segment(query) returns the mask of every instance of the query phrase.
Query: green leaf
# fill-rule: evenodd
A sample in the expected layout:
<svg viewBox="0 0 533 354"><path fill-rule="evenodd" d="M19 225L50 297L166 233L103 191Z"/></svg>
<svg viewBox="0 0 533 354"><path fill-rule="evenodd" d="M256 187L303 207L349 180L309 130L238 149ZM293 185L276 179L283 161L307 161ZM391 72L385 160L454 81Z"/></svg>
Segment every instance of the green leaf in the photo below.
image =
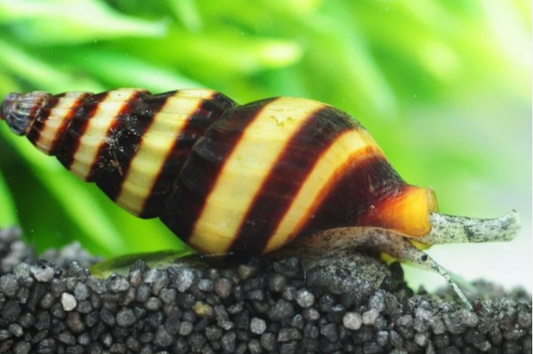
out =
<svg viewBox="0 0 533 354"><path fill-rule="evenodd" d="M166 91L181 88L201 88L201 84L179 74L174 70L155 65L146 61L118 52L105 49L89 50L80 49L74 52L70 52L66 54L69 60L77 65L85 67L88 72L104 81L111 83L117 87L132 86L152 90L155 92Z"/></svg>
<svg viewBox="0 0 533 354"><path fill-rule="evenodd" d="M19 221L16 214L16 208L12 197L8 187L6 183L0 170L0 229L18 225Z"/></svg>
<svg viewBox="0 0 533 354"><path fill-rule="evenodd" d="M0 37L0 64L1 69L18 76L29 82L42 90L48 90L54 92L62 92L68 90L102 90L101 86L93 80L88 78L80 78L57 68L54 64L50 64L36 58L30 54L30 52L16 47L5 41Z"/></svg>
<svg viewBox="0 0 533 354"><path fill-rule="evenodd" d="M143 36L151 37L164 35L166 30L166 21L148 21L124 15L109 8L104 2L97 0L49 0L45 2L30 0L3 0L0 4L0 21L7 22L15 22L15 31L27 42L42 45L65 43L77 43L119 38L129 36Z"/></svg>

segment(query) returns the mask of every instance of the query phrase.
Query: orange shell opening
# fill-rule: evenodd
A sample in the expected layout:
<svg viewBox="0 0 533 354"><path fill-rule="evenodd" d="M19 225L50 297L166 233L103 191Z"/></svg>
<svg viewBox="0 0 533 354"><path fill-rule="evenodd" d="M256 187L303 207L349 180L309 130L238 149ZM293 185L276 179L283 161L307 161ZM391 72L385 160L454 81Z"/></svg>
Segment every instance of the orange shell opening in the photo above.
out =
<svg viewBox="0 0 533 354"><path fill-rule="evenodd" d="M364 216L361 221L365 225L381 227L394 230L409 237L419 237L428 234L432 227L429 218L429 213L438 211L438 205L435 192L429 188L423 188L407 185L398 193L388 198L374 208L372 212Z"/></svg>

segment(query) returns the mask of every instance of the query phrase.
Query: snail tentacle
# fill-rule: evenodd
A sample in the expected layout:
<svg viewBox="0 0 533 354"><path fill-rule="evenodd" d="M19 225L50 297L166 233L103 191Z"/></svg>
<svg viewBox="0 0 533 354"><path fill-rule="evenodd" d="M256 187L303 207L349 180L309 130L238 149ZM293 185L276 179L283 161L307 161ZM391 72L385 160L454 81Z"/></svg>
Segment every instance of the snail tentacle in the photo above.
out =
<svg viewBox="0 0 533 354"><path fill-rule="evenodd" d="M407 240L404 240L404 246L400 254L391 254L394 256L404 261L410 262L421 265L425 267L429 267L438 272L449 284L457 295L466 306L470 309L472 309L472 305L467 298L458 285L453 279L449 273L432 258L427 254L421 250L417 249L412 243Z"/></svg>

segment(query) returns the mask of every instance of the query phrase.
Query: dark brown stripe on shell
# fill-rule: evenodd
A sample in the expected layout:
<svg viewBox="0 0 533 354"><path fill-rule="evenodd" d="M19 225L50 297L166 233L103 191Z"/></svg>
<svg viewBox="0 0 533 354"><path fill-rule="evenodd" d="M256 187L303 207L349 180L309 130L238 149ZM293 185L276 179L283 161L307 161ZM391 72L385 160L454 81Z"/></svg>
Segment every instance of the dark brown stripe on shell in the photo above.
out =
<svg viewBox="0 0 533 354"><path fill-rule="evenodd" d="M234 106L234 102L223 95L217 93L212 98L204 100L197 109L188 119L185 125L167 155L163 166L158 175L140 216L144 218L152 218L160 215L161 211L164 207L165 201L172 189L173 184L187 158L192 147L211 125L221 117L225 110Z"/></svg>
<svg viewBox="0 0 533 354"><path fill-rule="evenodd" d="M285 149L272 168L267 178L261 187L260 192L256 195L231 247L229 253L242 253L256 255L261 254L286 213L290 207L293 200L324 152L335 142L336 138L347 131L358 128L354 120L350 117L332 107L326 106L310 116L302 125L287 144Z"/></svg>
<svg viewBox="0 0 533 354"><path fill-rule="evenodd" d="M69 170L71 166L80 144L80 139L86 130L90 119L94 116L98 109L100 103L108 97L108 92L105 92L92 95L88 95L80 100L80 104L75 109L70 123L66 129L62 139L59 143L56 155L59 161Z"/></svg>
<svg viewBox="0 0 533 354"><path fill-rule="evenodd" d="M335 185L328 193L302 230L301 234L310 233L333 228L358 225L358 219L367 211L383 201L385 197L393 195L402 190L405 183L389 163L379 150L368 147L366 152L368 158L357 161L351 160L343 167Z"/></svg>
<svg viewBox="0 0 533 354"><path fill-rule="evenodd" d="M80 105L84 104L85 100L91 94L83 93L78 97L69 110L65 115L62 120L56 132L54 139L51 143L49 155L56 155L61 143L73 117L80 106Z"/></svg>
<svg viewBox="0 0 533 354"><path fill-rule="evenodd" d="M96 180L101 170L106 168L109 161L103 157L110 157L110 149L117 150L125 147L115 144L117 135L122 133L118 130L123 128L122 123L127 119L137 107L139 103L139 100L143 99L147 92L148 91L138 91L131 95L128 99L122 106L120 112L114 117L108 117L113 120L108 130L97 151L95 160L87 177L86 180L91 182Z"/></svg>
<svg viewBox="0 0 533 354"><path fill-rule="evenodd" d="M50 115L52 110L58 105L59 99L63 97L65 93L53 96L50 96L45 102L38 112L34 112L37 116L34 120L27 135L27 137L34 145L39 139L43 128Z"/></svg>
<svg viewBox="0 0 533 354"><path fill-rule="evenodd" d="M174 95L175 91L154 95L145 92L141 92L133 96L132 98L115 119L106 139L106 144L101 151L100 163L99 163L96 182L102 191L112 200L116 200L121 192L123 183L131 166L131 163L140 145L144 135L152 123L154 118L166 103L167 98Z"/></svg>
<svg viewBox="0 0 533 354"><path fill-rule="evenodd" d="M236 106L236 103L232 99L225 95L219 92L216 92L213 96L209 98L209 101L215 103L221 107L221 108L226 109Z"/></svg>
<svg viewBox="0 0 533 354"><path fill-rule="evenodd" d="M237 145L246 129L268 103L275 99L272 98L233 108L226 111L220 120L211 125L204 137L196 143L190 153L176 182L173 192L168 199L166 207L162 212L161 219L173 232L186 242L192 234L196 222L200 216L207 200L218 178L225 161Z"/></svg>

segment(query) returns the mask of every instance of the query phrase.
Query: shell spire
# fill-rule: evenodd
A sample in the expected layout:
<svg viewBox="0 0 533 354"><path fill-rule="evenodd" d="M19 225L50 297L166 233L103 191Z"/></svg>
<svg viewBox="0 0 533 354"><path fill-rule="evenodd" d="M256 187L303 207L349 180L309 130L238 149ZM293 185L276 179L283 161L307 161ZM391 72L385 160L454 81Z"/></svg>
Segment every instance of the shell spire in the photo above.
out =
<svg viewBox="0 0 533 354"><path fill-rule="evenodd" d="M26 135L37 116L39 110L44 102L51 96L49 93L41 91L36 91L28 94L11 93L6 96L0 107L0 119L6 120L12 132L18 135Z"/></svg>

